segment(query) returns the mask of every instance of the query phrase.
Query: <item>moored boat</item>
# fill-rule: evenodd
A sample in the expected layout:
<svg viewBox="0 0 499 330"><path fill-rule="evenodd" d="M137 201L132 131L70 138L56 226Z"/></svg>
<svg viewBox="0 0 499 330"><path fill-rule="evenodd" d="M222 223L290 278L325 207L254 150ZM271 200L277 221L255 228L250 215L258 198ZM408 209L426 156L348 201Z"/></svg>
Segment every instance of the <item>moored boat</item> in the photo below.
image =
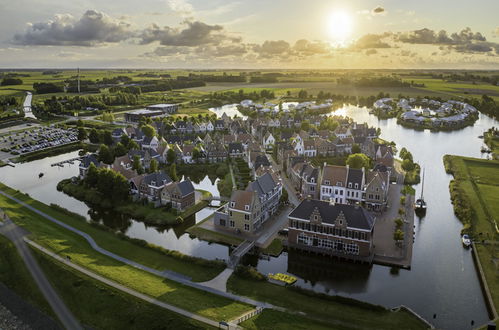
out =
<svg viewBox="0 0 499 330"><path fill-rule="evenodd" d="M472 243L471 244L471 240L470 238L467 234L463 234L465 235L462 235L462 242L465 247L470 247Z"/></svg>

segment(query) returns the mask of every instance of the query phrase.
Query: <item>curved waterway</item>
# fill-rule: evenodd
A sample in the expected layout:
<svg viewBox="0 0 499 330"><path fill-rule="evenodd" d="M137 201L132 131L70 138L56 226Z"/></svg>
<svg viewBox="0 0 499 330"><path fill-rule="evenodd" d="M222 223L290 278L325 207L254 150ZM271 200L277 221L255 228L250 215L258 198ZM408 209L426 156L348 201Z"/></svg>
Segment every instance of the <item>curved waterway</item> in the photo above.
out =
<svg viewBox="0 0 499 330"><path fill-rule="evenodd" d="M323 293L341 295L389 307L405 305L414 310L438 328L449 329L470 329L472 320L477 325L487 323L488 315L470 250L463 249L460 239L462 225L454 215L448 189L451 176L445 173L442 160L443 155L452 154L475 157L485 157L480 152L483 141L477 137L492 126L498 126L498 122L482 114L474 125L457 131L443 132L418 131L397 125L395 119L379 120L365 109L347 105L332 114L349 116L359 123L367 122L371 126L382 128L381 138L396 142L398 148L405 147L411 151L414 157L426 170L424 195L429 207L426 216L415 221L415 240L411 270L399 270L377 265L370 267L349 263L339 263L326 259L309 256L294 252L282 253L279 257L262 259L248 257L243 262L255 265L261 273L278 272L293 274L299 278L297 285ZM113 214L90 210L87 205L56 190L57 183L61 180L78 174L78 164L51 168L50 164L77 156L77 151L62 155L0 169L0 181L48 204L55 203L89 218L93 218L132 237L143 239L151 243L191 255L211 259L228 259L229 247L190 238L185 229L214 212L214 208L205 208L180 226L159 228L146 225L139 221ZM215 197L219 194L215 183L206 177L194 187L210 191ZM40 171L46 175L38 179ZM415 187L419 195L421 186Z"/></svg>

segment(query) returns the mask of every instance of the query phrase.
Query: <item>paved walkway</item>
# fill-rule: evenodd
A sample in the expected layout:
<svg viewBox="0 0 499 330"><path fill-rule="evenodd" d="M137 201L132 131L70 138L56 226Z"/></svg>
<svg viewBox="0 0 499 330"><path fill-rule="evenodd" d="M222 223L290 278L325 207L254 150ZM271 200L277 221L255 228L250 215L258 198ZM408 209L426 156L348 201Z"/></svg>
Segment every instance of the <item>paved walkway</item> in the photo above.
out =
<svg viewBox="0 0 499 330"><path fill-rule="evenodd" d="M37 285L54 312L65 328L72 330L83 329L80 325L78 321L59 296L48 280L27 246L23 239L25 232L15 224L4 214L5 223L0 228L0 232L13 242Z"/></svg>
<svg viewBox="0 0 499 330"><path fill-rule="evenodd" d="M234 270L235 269L227 268L225 270L221 272L218 276L213 279L209 281L200 283L201 285L215 289L220 291L227 292L227 287L226 285L228 280L232 274Z"/></svg>
<svg viewBox="0 0 499 330"><path fill-rule="evenodd" d="M44 218L60 226L85 238L92 248L98 252L121 262L136 268L153 274L166 279L170 280L207 292L225 297L229 299L264 308L272 308L278 310L284 311L284 309L265 302L258 301L245 297L226 292L203 285L200 283L193 282L187 277L177 273L169 271L161 271L141 264L115 254L99 246L90 235L54 218L47 214L0 190L0 194L18 203L24 207L34 212Z"/></svg>

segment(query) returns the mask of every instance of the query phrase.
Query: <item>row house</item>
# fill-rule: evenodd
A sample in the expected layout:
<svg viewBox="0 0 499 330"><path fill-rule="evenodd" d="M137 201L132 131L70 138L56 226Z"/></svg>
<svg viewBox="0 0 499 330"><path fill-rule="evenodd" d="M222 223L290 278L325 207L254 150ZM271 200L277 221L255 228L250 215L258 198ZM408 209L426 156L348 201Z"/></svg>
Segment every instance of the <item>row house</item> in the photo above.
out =
<svg viewBox="0 0 499 330"><path fill-rule="evenodd" d="M162 189L167 185L173 182L171 178L167 174L163 172L156 172L149 174L143 175L138 188L139 198L146 198L150 202L156 202L160 200L161 194Z"/></svg>
<svg viewBox="0 0 499 330"><path fill-rule="evenodd" d="M242 158L246 157L246 152L242 144L243 143L238 142L228 143L228 152L230 157L235 158Z"/></svg>
<svg viewBox="0 0 499 330"><path fill-rule="evenodd" d="M166 186L161 190L160 197L162 205L166 205L171 204L171 207L176 210L181 212L195 205L195 190L193 185L190 180L185 180L180 182L174 182Z"/></svg>
<svg viewBox="0 0 499 330"><path fill-rule="evenodd" d="M205 146L205 150L206 158L207 162L212 163L224 162L227 160L228 154L228 153L224 145L217 143L210 143Z"/></svg>

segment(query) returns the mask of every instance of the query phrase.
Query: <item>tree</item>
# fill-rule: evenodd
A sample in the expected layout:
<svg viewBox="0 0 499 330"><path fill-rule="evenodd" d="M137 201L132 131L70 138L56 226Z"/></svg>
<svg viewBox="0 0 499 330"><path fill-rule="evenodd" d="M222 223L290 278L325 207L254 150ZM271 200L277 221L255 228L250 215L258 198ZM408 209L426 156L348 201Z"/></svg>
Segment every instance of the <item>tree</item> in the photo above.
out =
<svg viewBox="0 0 499 330"><path fill-rule="evenodd" d="M404 233L401 229L397 229L397 231L396 229L393 235L394 240L398 242L403 240L404 238Z"/></svg>
<svg viewBox="0 0 499 330"><path fill-rule="evenodd" d="M139 175L144 173L144 170L142 166L141 160L139 155L134 155L133 160L132 169L136 171Z"/></svg>
<svg viewBox="0 0 499 330"><path fill-rule="evenodd" d="M118 142L114 148L114 155L118 157L124 156L127 152L127 150L125 146L120 142Z"/></svg>
<svg viewBox="0 0 499 330"><path fill-rule="evenodd" d="M114 142L111 132L108 130L104 130L102 133L102 140L105 144L109 146L113 144Z"/></svg>
<svg viewBox="0 0 499 330"><path fill-rule="evenodd" d="M113 155L111 151L107 145L103 144L101 144L98 152L99 160L109 165L113 163L114 159Z"/></svg>
<svg viewBox="0 0 499 330"><path fill-rule="evenodd" d="M195 162L197 163L201 157L201 153L199 149L199 147L198 149L197 147L193 149L193 153L192 157Z"/></svg>
<svg viewBox="0 0 499 330"><path fill-rule="evenodd" d="M370 160L369 157L364 154L360 153L356 153L348 156L346 163L351 168L357 168L357 169L365 167L369 167Z"/></svg>
<svg viewBox="0 0 499 330"><path fill-rule="evenodd" d="M357 144L353 144L352 149L351 149L353 154L360 153L361 153L361 147Z"/></svg>
<svg viewBox="0 0 499 330"><path fill-rule="evenodd" d="M151 138L156 135L156 130L150 125L143 125L141 128L142 132L149 138Z"/></svg>
<svg viewBox="0 0 499 330"><path fill-rule="evenodd" d="M284 203L287 202L289 197L286 189L282 189L282 194L280 198L280 203Z"/></svg>
<svg viewBox="0 0 499 330"><path fill-rule="evenodd" d="M311 126L310 127L310 122L307 120L303 120L301 124L301 129L305 131L308 131L309 130Z"/></svg>
<svg viewBox="0 0 499 330"><path fill-rule="evenodd" d="M79 127L78 130L78 140L81 141L85 140L87 138L87 134L86 130L82 127Z"/></svg>
<svg viewBox="0 0 499 330"><path fill-rule="evenodd" d="M98 177L97 168L94 163L90 163L84 181L87 186L92 188L95 187L98 181Z"/></svg>
<svg viewBox="0 0 499 330"><path fill-rule="evenodd" d="M174 162L171 166L170 164L169 173L170 178L174 181L178 181L178 176L176 170L176 165Z"/></svg>
<svg viewBox="0 0 499 330"><path fill-rule="evenodd" d="M100 142L99 134L98 133L96 129L91 129L89 136L89 138L90 142L95 144Z"/></svg>
<svg viewBox="0 0 499 330"><path fill-rule="evenodd" d="M130 142L130 138L125 134L122 134L121 139L120 137L120 142L121 142L123 146L128 146L129 142Z"/></svg>
<svg viewBox="0 0 499 330"><path fill-rule="evenodd" d="M154 173L158 171L158 161L156 159L152 159L150 163L149 169L149 173Z"/></svg>
<svg viewBox="0 0 499 330"><path fill-rule="evenodd" d="M176 158L176 154L174 150L173 149L169 149L167 152L167 163L171 164L175 162Z"/></svg>
<svg viewBox="0 0 499 330"><path fill-rule="evenodd" d="M414 163L409 159L404 159L402 163L402 169L403 169L408 172L413 170L415 167Z"/></svg>
<svg viewBox="0 0 499 330"><path fill-rule="evenodd" d="M138 150L140 148L138 144L133 140L130 139L128 144L127 147L128 150Z"/></svg>

